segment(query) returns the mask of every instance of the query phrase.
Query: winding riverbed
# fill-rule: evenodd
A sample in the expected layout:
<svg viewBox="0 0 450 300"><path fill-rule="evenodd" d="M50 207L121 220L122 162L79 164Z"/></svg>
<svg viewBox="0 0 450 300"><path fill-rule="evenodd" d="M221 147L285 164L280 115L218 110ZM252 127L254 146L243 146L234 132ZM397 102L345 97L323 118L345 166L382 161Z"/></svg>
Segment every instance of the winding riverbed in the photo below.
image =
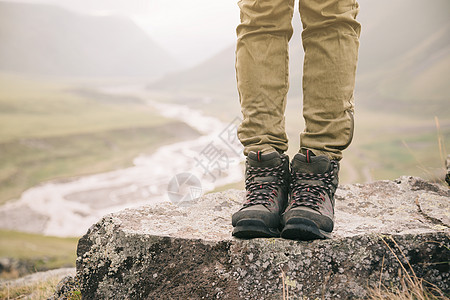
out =
<svg viewBox="0 0 450 300"><path fill-rule="evenodd" d="M158 102L148 98L143 89L126 87L120 88L103 88L102 93L110 93L136 96L144 100L162 115L183 121L203 134L197 139L162 146L152 155L142 155L134 159L134 166L120 170L77 178L62 182L48 182L26 190L17 201L11 202L0 207L0 228L31 232L57 236L82 236L92 224L106 214L126 208L157 203L163 201L171 201L178 205L187 205L189 201L217 187L242 180L243 176L243 168L241 163L244 159L236 134L236 127L239 122L237 118L226 123L181 104Z"/></svg>

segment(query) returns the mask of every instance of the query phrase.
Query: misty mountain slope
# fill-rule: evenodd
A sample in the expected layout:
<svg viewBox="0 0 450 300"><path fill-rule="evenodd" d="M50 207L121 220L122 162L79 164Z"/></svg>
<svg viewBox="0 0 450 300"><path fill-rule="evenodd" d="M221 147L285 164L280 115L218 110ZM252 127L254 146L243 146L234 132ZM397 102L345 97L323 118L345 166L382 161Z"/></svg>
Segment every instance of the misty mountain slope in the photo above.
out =
<svg viewBox="0 0 450 300"><path fill-rule="evenodd" d="M399 0L395 1L383 0L372 1L370 0L359 0L361 9L358 18L362 25L361 38L358 69L360 73L371 72L377 69L389 67L392 63L403 57L405 53L419 46L433 34L448 26L450 22L449 14L450 10L450 2L447 0L435 0L431 1L413 0ZM443 42L447 44L450 42L448 35Z"/></svg>
<svg viewBox="0 0 450 300"><path fill-rule="evenodd" d="M416 0L400 0L395 2L362 0L359 19L362 24L357 81L357 88L358 100L362 106L381 109L394 109L405 112L426 113L441 113L445 116L444 111L450 112L448 105L449 86L446 82L450 76L450 68L446 67L448 63L450 46L450 20L447 15L450 10L450 3L446 0L435 0L431 2Z"/></svg>
<svg viewBox="0 0 450 300"><path fill-rule="evenodd" d="M220 92L220 94L233 95L237 93L236 87L235 66L235 46L234 45L225 49L211 58L198 65L181 72L172 73L167 75L161 79L149 85L149 88L154 89L177 91L186 91L214 93Z"/></svg>
<svg viewBox="0 0 450 300"><path fill-rule="evenodd" d="M10 72L57 76L113 76L117 77L134 76L158 76L175 69L177 65L169 54L149 38L147 34L131 21L125 18L113 16L104 17L84 15L68 11L54 6L4 2L0 2L0 70Z"/></svg>
<svg viewBox="0 0 450 300"><path fill-rule="evenodd" d="M149 85L150 89L177 91L183 91L218 94L235 97L237 94L235 64L235 45L231 45L198 65L181 72L177 72L166 75L161 79ZM291 54L290 61L291 93L299 94L302 72L303 50L301 46L300 36L301 30L299 30L301 24L298 16L294 16L294 34L290 43L290 50Z"/></svg>
<svg viewBox="0 0 450 300"><path fill-rule="evenodd" d="M393 64L393 68L387 77L380 82L379 91L383 96L399 99L399 100L418 101L427 99L428 102L449 101L450 87L448 83L450 76L450 24L440 30L434 32L418 46L407 52Z"/></svg>

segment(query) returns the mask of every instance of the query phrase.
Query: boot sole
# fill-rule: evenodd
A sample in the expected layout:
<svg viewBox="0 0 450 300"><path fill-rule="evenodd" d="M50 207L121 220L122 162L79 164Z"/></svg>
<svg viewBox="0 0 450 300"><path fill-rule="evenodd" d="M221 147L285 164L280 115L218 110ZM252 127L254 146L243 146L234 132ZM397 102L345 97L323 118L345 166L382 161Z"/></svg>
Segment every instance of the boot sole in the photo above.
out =
<svg viewBox="0 0 450 300"><path fill-rule="evenodd" d="M278 228L273 228L267 227L265 223L261 220L255 219L243 219L238 221L232 233L232 235L238 238L246 239L255 238L270 238L279 237L280 235Z"/></svg>
<svg viewBox="0 0 450 300"><path fill-rule="evenodd" d="M281 237L287 239L307 241L311 240L322 239L332 239L331 232L327 232L320 229L314 222L307 219L301 218L296 218L288 221L288 224L285 225L281 233Z"/></svg>

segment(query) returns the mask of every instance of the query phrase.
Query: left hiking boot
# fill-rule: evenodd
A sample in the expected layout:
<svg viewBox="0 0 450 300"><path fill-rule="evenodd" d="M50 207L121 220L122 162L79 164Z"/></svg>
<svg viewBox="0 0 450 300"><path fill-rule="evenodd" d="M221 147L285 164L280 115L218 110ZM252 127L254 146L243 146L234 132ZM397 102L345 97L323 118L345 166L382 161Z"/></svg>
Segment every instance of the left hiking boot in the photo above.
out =
<svg viewBox="0 0 450 300"><path fill-rule="evenodd" d="M234 228L232 235L239 238L266 238L279 237L280 216L287 205L288 196L289 168L289 159L287 155L276 152L264 153L258 152L249 152L246 162L245 182L246 192L246 200L241 209L232 215L232 224Z"/></svg>
<svg viewBox="0 0 450 300"><path fill-rule="evenodd" d="M315 156L311 151L307 150L306 155L299 153L295 155L291 163L291 176L289 204L282 217L281 224L283 228L281 235L282 238L299 240L310 240L331 238L331 233L334 227L334 197L338 184L339 161L331 160L325 156Z"/></svg>

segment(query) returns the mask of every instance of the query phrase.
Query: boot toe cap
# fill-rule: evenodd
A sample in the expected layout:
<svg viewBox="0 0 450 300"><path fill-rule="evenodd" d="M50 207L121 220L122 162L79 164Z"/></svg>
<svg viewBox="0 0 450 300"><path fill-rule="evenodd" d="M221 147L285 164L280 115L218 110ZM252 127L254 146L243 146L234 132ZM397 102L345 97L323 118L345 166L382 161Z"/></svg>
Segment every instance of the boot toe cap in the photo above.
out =
<svg viewBox="0 0 450 300"><path fill-rule="evenodd" d="M287 224L292 224L301 223L305 221L303 220L308 220L314 222L317 226L320 229L327 232L332 232L334 227L334 221L330 217L323 215L318 212L308 208L299 207L291 209L284 214L281 221L283 227Z"/></svg>
<svg viewBox="0 0 450 300"><path fill-rule="evenodd" d="M257 205L242 209L232 215L232 226L236 226L239 221L244 220L260 220L265 223L267 227L274 228L278 228L280 220L279 214L272 212L263 205Z"/></svg>

